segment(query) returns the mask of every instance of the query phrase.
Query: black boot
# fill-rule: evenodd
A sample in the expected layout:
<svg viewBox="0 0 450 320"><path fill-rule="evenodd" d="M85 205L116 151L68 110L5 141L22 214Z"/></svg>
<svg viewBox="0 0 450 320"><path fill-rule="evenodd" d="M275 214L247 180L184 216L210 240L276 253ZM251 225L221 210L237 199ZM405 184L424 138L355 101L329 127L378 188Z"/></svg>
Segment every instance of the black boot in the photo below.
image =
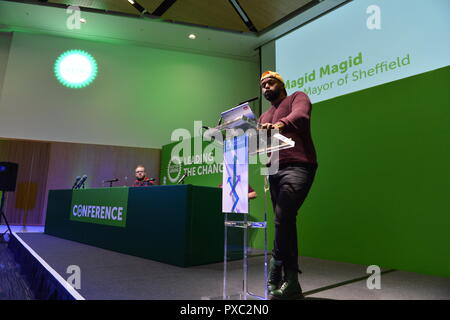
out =
<svg viewBox="0 0 450 320"><path fill-rule="evenodd" d="M271 300L293 300L304 299L304 298L300 284L298 280L297 270L289 269L285 269L285 280L279 289L271 291Z"/></svg>
<svg viewBox="0 0 450 320"><path fill-rule="evenodd" d="M282 284L282 261L276 260L272 257L269 262L269 277L267 286L268 288L269 293L270 293L275 290L280 288Z"/></svg>

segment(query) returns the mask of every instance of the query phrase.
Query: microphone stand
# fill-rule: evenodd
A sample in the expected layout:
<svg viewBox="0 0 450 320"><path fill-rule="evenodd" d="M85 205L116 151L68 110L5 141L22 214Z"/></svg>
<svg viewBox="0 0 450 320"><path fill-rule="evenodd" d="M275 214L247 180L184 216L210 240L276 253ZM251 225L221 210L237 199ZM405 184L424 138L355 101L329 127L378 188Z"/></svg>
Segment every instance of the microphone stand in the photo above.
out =
<svg viewBox="0 0 450 320"><path fill-rule="evenodd" d="M4 241L4 236L9 230L10 235L12 235L12 232L9 224L5 214L3 210L4 205L5 201L5 195L6 191L2 191L1 193L2 193L0 205L0 223L1 221L2 216L7 226L7 231L5 231L2 235L3 241L0 241L2 243L6 243L5 239Z"/></svg>
<svg viewBox="0 0 450 320"><path fill-rule="evenodd" d="M116 179L109 180L105 180L104 179L103 184L107 183L111 184L108 186L111 188L113 186L113 182L117 182L120 181L120 180L116 178Z"/></svg>
<svg viewBox="0 0 450 320"><path fill-rule="evenodd" d="M177 185L182 184L184 184L184 181L187 176L187 173L186 173L181 177L182 178L178 180Z"/></svg>

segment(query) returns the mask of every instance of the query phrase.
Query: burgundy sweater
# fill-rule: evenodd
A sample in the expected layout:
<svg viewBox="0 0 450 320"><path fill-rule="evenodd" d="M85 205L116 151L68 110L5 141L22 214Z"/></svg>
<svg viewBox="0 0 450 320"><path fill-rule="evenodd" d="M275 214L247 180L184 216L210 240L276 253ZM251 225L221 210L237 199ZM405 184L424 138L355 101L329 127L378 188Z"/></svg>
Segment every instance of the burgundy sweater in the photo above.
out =
<svg viewBox="0 0 450 320"><path fill-rule="evenodd" d="M316 153L311 134L310 122L312 106L308 96L304 92L298 91L286 97L279 103L271 106L269 110L262 114L259 120L261 124L266 123L270 123L274 124L281 121L285 126L280 133L285 136L295 141L295 147L279 151L279 165L295 164L300 163L306 163L317 164Z"/></svg>

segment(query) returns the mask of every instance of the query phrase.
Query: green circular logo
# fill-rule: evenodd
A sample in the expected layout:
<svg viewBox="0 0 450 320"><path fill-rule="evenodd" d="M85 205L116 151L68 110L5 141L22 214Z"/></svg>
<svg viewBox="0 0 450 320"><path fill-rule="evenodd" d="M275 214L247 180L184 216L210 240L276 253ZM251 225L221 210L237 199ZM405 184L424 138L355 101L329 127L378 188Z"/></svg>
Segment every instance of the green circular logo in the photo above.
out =
<svg viewBox="0 0 450 320"><path fill-rule="evenodd" d="M179 158L175 157L174 157L169 161L167 171L167 175L171 183L176 183L180 177L182 170L181 160Z"/></svg>
<svg viewBox="0 0 450 320"><path fill-rule="evenodd" d="M55 62L54 69L55 75L59 82L65 86L71 88L82 88L87 86L95 80L98 70L97 64L93 56L82 50L69 50L60 55Z"/></svg>

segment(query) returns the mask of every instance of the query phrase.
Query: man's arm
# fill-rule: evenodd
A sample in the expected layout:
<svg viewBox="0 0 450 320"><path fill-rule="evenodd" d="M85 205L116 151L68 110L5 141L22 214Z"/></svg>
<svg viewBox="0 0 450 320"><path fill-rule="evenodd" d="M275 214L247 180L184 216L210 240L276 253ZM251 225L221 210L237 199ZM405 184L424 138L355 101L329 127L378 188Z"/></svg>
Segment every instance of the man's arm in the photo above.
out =
<svg viewBox="0 0 450 320"><path fill-rule="evenodd" d="M311 109L311 104L310 100L306 94L302 92L297 92L294 97L292 103L292 108L291 113L285 117L280 119L275 126L279 123L284 124L277 127L282 131L292 131L290 130L300 131L305 130L310 119Z"/></svg>

